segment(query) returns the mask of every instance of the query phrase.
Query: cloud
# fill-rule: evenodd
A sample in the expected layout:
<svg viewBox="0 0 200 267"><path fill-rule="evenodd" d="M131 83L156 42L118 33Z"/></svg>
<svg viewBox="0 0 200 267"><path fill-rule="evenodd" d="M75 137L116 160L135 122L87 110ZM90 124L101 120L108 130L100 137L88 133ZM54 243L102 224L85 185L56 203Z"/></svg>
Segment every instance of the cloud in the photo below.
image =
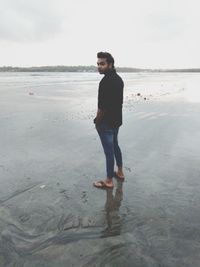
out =
<svg viewBox="0 0 200 267"><path fill-rule="evenodd" d="M184 33L186 28L186 24L184 20L182 20L176 16L174 15L169 15L163 14L165 15L158 14L160 15L156 15L150 16L148 18L148 27L149 31L147 33L147 37L148 39L153 41L154 42L160 42L167 41L167 42L172 40L179 39Z"/></svg>
<svg viewBox="0 0 200 267"><path fill-rule="evenodd" d="M64 65L95 64L96 58L96 52L103 50L113 53L116 60L116 65L122 66L143 67L187 67L199 66L200 57L198 52L200 44L200 36L198 28L200 21L199 12L200 4L199 0L169 0L165 1L155 0L126 0L122 1L110 0L35 0L0 0L1 5L0 28L0 52L1 64L8 65L19 65L23 66L42 65Z"/></svg>
<svg viewBox="0 0 200 267"><path fill-rule="evenodd" d="M0 40L3 41L26 42L40 41L48 39L60 33L62 30L63 12L59 4L60 0L57 1L57 5L54 5L55 1L51 0L36 0L32 1L24 0L14 0L16 1L8 0L1 0L1 5L0 28Z"/></svg>

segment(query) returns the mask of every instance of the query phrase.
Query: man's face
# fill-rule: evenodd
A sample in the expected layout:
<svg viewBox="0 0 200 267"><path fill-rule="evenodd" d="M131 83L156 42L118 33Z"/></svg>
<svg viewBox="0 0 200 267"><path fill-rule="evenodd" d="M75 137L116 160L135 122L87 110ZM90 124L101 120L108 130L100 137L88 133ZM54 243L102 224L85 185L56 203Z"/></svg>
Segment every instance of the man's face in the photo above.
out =
<svg viewBox="0 0 200 267"><path fill-rule="evenodd" d="M112 68L112 64L108 64L106 58L98 58L97 63L98 70L100 74L105 74L106 72Z"/></svg>

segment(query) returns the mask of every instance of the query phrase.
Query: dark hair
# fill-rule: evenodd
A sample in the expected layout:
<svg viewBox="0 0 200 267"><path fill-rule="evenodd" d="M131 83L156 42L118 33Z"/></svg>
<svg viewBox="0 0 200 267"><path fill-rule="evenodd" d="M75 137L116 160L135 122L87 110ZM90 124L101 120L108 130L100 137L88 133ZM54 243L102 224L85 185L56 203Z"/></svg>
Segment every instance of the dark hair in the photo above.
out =
<svg viewBox="0 0 200 267"><path fill-rule="evenodd" d="M112 55L110 53L106 52L98 52L97 54L97 58L106 58L106 60L108 64L112 63L112 67L114 68L114 59Z"/></svg>

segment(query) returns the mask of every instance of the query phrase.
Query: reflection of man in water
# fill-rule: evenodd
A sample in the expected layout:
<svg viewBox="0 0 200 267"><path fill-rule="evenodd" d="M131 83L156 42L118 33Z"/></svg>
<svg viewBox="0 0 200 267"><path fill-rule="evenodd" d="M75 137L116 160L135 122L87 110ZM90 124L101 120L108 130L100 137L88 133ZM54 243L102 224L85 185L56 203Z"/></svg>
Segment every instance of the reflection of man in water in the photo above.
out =
<svg viewBox="0 0 200 267"><path fill-rule="evenodd" d="M113 189L108 189L106 190L107 196L105 207L106 214L107 228L101 233L103 234L102 237L112 236L116 235L120 235L121 231L122 223L122 219L119 213L119 209L121 205L121 202L123 198L123 182L119 180L117 182L117 186L116 191L114 197L113 194Z"/></svg>
<svg viewBox="0 0 200 267"><path fill-rule="evenodd" d="M116 72L114 65L114 59L110 53L104 52L99 52L97 55L98 60L97 62L99 74L105 74L99 84L98 97L98 109L96 117L94 120L95 125L101 141L104 151L106 159L106 166L107 176L106 180L94 182L94 186L101 188L113 188L114 185L112 179L114 175L120 179L124 179L123 167L122 160L122 154L120 148L118 144L118 134L119 128L122 124L122 115L123 97L123 93L124 83L122 79ZM115 157L118 168L117 172L114 171L114 159Z"/></svg>

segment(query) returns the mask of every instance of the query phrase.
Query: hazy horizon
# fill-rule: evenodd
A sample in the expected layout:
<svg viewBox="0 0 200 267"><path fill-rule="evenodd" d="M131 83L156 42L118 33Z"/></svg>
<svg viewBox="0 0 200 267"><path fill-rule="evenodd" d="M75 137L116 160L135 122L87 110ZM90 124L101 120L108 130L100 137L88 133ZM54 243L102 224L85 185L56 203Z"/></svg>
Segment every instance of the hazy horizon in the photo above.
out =
<svg viewBox="0 0 200 267"><path fill-rule="evenodd" d="M76 67L74 68L83 67L97 67L94 65L41 65L35 66L37 65L31 66L19 66L5 65L1 66L0 64L0 68L32 68L41 68L50 67L54 68L59 67ZM116 70L117 68L122 69L133 69L150 70L174 70L179 69L184 70L191 69L189 70L196 69L200 69L200 67L191 68L187 67L181 68L141 68L126 66L115 66Z"/></svg>

